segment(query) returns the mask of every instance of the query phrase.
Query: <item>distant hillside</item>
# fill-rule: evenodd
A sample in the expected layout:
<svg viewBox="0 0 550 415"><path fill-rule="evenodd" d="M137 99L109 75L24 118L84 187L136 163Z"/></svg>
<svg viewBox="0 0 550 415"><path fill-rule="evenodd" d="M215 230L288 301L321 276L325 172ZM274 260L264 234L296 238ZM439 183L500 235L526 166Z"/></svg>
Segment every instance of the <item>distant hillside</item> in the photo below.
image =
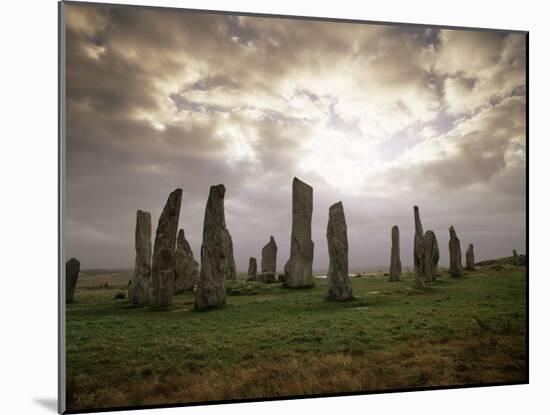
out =
<svg viewBox="0 0 550 415"><path fill-rule="evenodd" d="M514 265L525 266L527 262L526 255L518 255L517 259L518 263L515 263L515 260L513 256L505 257L497 259L487 260L481 261L476 263L475 266L505 265Z"/></svg>
<svg viewBox="0 0 550 415"><path fill-rule="evenodd" d="M115 287L120 288L127 287L129 282L132 278L133 270L107 270L101 269L99 270L85 270L81 271L80 276L77 283L77 287L82 288L100 288Z"/></svg>

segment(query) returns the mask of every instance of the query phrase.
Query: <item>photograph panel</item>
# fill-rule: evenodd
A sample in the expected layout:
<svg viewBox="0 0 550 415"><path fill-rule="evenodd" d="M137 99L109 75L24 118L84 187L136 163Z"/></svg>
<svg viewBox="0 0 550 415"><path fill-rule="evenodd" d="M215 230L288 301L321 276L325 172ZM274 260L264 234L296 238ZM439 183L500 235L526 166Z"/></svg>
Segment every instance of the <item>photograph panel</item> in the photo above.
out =
<svg viewBox="0 0 550 415"><path fill-rule="evenodd" d="M381 23L73 2L61 5L61 151L62 325L65 357L63 398L69 411L207 403L527 383L527 371L527 32Z"/></svg>

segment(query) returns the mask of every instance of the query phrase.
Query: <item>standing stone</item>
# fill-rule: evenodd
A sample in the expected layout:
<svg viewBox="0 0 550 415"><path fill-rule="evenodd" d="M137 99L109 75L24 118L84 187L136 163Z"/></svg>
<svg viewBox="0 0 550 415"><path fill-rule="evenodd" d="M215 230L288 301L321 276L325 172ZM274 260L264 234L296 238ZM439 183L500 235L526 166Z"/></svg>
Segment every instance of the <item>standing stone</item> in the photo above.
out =
<svg viewBox="0 0 550 415"><path fill-rule="evenodd" d="M176 262L175 256L176 240L182 195L182 189L175 189L169 196L165 206L159 218L154 244L152 265L151 306L156 307L166 307L171 305L174 291L174 286Z"/></svg>
<svg viewBox="0 0 550 415"><path fill-rule="evenodd" d="M469 245L466 252L466 269L469 270L475 270L475 264L474 249L473 244L469 244Z"/></svg>
<svg viewBox="0 0 550 415"><path fill-rule="evenodd" d="M329 267L327 276L329 288L327 295L328 299L341 301L348 300L353 298L351 285L348 270L348 249L347 226L342 202L338 202L329 208L329 217L326 236L328 245L329 257Z"/></svg>
<svg viewBox="0 0 550 415"><path fill-rule="evenodd" d="M437 240L434 232L430 230L427 230L424 236L425 258L425 280L430 282L435 281L438 272L439 252Z"/></svg>
<svg viewBox="0 0 550 415"><path fill-rule="evenodd" d="M423 288L425 279L425 253L424 234L421 221L420 222L419 211L418 206L414 206L415 235L414 238L414 258L415 280L415 284L416 288Z"/></svg>
<svg viewBox="0 0 550 415"><path fill-rule="evenodd" d="M270 241L264 246L262 250L261 269L261 273L258 277L258 280L268 283L273 283L277 282L276 268L277 252L277 246L273 236L270 236Z"/></svg>
<svg viewBox="0 0 550 415"><path fill-rule="evenodd" d="M135 241L135 248L136 254L134 271L131 283L128 289L128 297L131 303L135 305L145 305L149 303L151 280L151 216L149 212L138 210L136 216Z"/></svg>
<svg viewBox="0 0 550 415"><path fill-rule="evenodd" d="M314 252L314 244L311 238L311 226L313 206L313 188L295 177L293 181L292 192L292 224L290 258L284 268L285 274L284 283L287 287L296 288L313 286L313 280L312 267Z"/></svg>
<svg viewBox="0 0 550 415"><path fill-rule="evenodd" d="M399 281L401 273L400 249L399 230L399 226L393 226L391 232L391 241L392 243L391 248L390 267L389 274L389 281Z"/></svg>
<svg viewBox="0 0 550 415"><path fill-rule="evenodd" d="M284 277L282 281L275 273L268 272L266 273L261 273L257 275L257 281L260 282L269 284L274 283L280 282L284 282Z"/></svg>
<svg viewBox="0 0 550 415"><path fill-rule="evenodd" d="M201 268L195 298L195 310L205 310L212 307L224 306L226 298L225 280L234 273L234 262L231 237L226 227L224 209L224 202L225 188L223 184L211 186L206 208L203 230L203 240L201 248Z"/></svg>
<svg viewBox="0 0 550 415"><path fill-rule="evenodd" d="M74 295L76 287L80 269L80 262L75 258L70 258L66 263L66 303L72 303L74 300Z"/></svg>
<svg viewBox="0 0 550 415"><path fill-rule="evenodd" d="M450 235L449 245L450 259L450 270L451 276L456 278L461 277L462 271L461 256L461 252L460 241L456 235L455 229L452 225L449 229Z"/></svg>
<svg viewBox="0 0 550 415"><path fill-rule="evenodd" d="M228 247L227 250L227 256L229 260L227 274L226 279L231 280L237 280L236 264L234 259L233 246L232 240L231 236L227 230Z"/></svg>
<svg viewBox="0 0 550 415"><path fill-rule="evenodd" d="M513 253L513 264L517 266L518 266L520 262L519 257L516 250L514 248Z"/></svg>
<svg viewBox="0 0 550 415"><path fill-rule="evenodd" d="M257 279L257 263L256 258L250 256L249 261L248 274L247 279L251 281L256 281Z"/></svg>
<svg viewBox="0 0 550 415"><path fill-rule="evenodd" d="M192 291L198 279L199 269L199 263L194 258L191 247L188 241L186 240L184 230L180 229L177 234L176 257L176 266L174 288L174 294L178 294L187 291Z"/></svg>

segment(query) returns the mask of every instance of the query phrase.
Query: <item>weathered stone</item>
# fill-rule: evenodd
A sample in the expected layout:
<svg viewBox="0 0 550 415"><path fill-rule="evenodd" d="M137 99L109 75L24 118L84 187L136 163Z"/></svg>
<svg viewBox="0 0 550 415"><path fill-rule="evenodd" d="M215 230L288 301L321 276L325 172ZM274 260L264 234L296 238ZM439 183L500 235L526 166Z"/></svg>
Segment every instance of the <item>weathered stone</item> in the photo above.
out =
<svg viewBox="0 0 550 415"><path fill-rule="evenodd" d="M519 265L519 257L517 252L514 248L513 253L513 264L517 266Z"/></svg>
<svg viewBox="0 0 550 415"><path fill-rule="evenodd" d="M174 291L174 286L176 262L175 255L176 242L182 195L182 189L175 189L169 196L165 206L159 218L154 244L152 264L151 283L151 296L150 301L152 307L166 307L171 305Z"/></svg>
<svg viewBox="0 0 550 415"><path fill-rule="evenodd" d="M235 272L231 238L226 226L224 208L225 186L221 185L211 186L205 212L203 231L203 239L201 249L201 268L195 296L195 310L205 310L209 308L223 306L226 300L226 290L225 281L231 277Z"/></svg>
<svg viewBox="0 0 550 415"><path fill-rule="evenodd" d="M232 238L228 231L226 231L226 236L228 240L227 256L228 258L228 266L226 279L231 280L236 280L237 278L236 265L234 258Z"/></svg>
<svg viewBox="0 0 550 415"><path fill-rule="evenodd" d="M399 281L401 273L400 249L399 230L399 226L393 226L391 232L391 241L392 243L391 248L390 267L389 274L389 281Z"/></svg>
<svg viewBox="0 0 550 415"><path fill-rule="evenodd" d="M313 280L312 267L314 252L314 244L311 238L311 224L313 208L313 188L307 184L294 177L292 189L292 224L290 258L284 268L285 274L284 283L287 287L296 288L313 286Z"/></svg>
<svg viewBox="0 0 550 415"><path fill-rule="evenodd" d="M436 280L438 269L439 256L439 252L437 240L434 232L430 230L427 230L424 236L425 258L425 281L431 282Z"/></svg>
<svg viewBox="0 0 550 415"><path fill-rule="evenodd" d="M466 252L466 268L464 269L471 270L475 270L475 264L474 249L473 244L469 244L469 245Z"/></svg>
<svg viewBox="0 0 550 415"><path fill-rule="evenodd" d="M256 281L257 279L257 263L256 258L250 256L249 261L249 265L248 269L247 278L250 281Z"/></svg>
<svg viewBox="0 0 550 415"><path fill-rule="evenodd" d="M277 274L273 272L264 272L266 273L261 273L257 275L257 280L258 282L267 283L267 284L280 282L280 278L278 278Z"/></svg>
<svg viewBox="0 0 550 415"><path fill-rule="evenodd" d="M70 258L66 263L66 302L71 304L74 300L74 295L76 287L80 269L80 262L75 258Z"/></svg>
<svg viewBox="0 0 550 415"><path fill-rule="evenodd" d="M192 291L198 279L199 269L199 263L194 258L190 244L186 239L184 230L180 229L177 234L176 257L176 266L174 286L174 294L178 294L187 291Z"/></svg>
<svg viewBox="0 0 550 415"><path fill-rule="evenodd" d="M415 227L414 246L413 250L414 258L415 280L415 285L418 289L424 287L425 277L425 253L424 234L421 221L420 222L419 210L417 206L414 206L414 215Z"/></svg>
<svg viewBox="0 0 550 415"><path fill-rule="evenodd" d="M348 249L347 226L342 202L338 202L329 208L329 217L326 234L329 254L329 267L327 277L329 286L327 296L328 299L341 301L348 300L353 298L351 284L348 272Z"/></svg>
<svg viewBox="0 0 550 415"><path fill-rule="evenodd" d="M273 236L270 236L270 240L262 249L261 269L261 273L257 275L257 280L261 282L270 283L274 283L278 281L276 273L276 269L277 247Z"/></svg>
<svg viewBox="0 0 550 415"><path fill-rule="evenodd" d="M131 283L128 289L128 297L131 303L135 305L144 305L148 304L150 300L151 274L151 257L152 253L151 238L151 216L149 212L138 210L136 216L135 241L135 248L136 254L134 271Z"/></svg>
<svg viewBox="0 0 550 415"><path fill-rule="evenodd" d="M270 241L262 248L261 271L262 273L269 272L276 273L277 249L277 245L273 236L270 236Z"/></svg>
<svg viewBox="0 0 550 415"><path fill-rule="evenodd" d="M461 252L460 241L456 235L455 229L452 225L449 229L450 235L449 245L450 261L450 270L451 276L456 278L461 277L462 273Z"/></svg>

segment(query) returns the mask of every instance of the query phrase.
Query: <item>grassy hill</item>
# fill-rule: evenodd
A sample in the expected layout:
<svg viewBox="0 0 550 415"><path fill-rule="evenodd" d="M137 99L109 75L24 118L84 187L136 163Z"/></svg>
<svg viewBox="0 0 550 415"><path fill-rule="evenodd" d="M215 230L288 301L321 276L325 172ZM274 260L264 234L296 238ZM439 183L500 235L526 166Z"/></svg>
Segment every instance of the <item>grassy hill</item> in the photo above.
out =
<svg viewBox="0 0 550 415"><path fill-rule="evenodd" d="M279 284L229 283L226 308L207 312L194 312L192 293L176 296L172 307L165 311L153 311L147 308L135 308L126 300L113 300L120 288L90 289L80 285L75 296L76 302L67 307L67 349L68 407L72 409L281 396L485 383L521 382L526 380L526 267L491 264L465 274L462 279L453 279L445 272L424 290L413 290L413 274L404 275L402 282L389 283L383 276L352 278L352 285L356 300L343 303L325 301L326 280L317 279L315 288L299 290L283 289Z"/></svg>
<svg viewBox="0 0 550 415"><path fill-rule="evenodd" d="M512 256L506 257L490 260L481 261L475 264L477 266L486 266L497 265L502 267L508 266L525 265L527 260L525 255L518 255L517 260L518 264L516 264L516 259Z"/></svg>

